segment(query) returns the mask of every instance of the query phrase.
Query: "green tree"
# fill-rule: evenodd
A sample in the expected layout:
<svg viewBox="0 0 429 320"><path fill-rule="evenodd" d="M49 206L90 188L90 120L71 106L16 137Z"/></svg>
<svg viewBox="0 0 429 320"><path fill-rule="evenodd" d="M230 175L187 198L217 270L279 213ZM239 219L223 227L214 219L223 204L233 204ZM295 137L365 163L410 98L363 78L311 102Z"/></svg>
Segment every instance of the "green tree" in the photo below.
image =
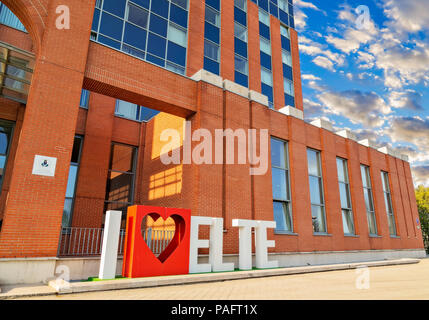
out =
<svg viewBox="0 0 429 320"><path fill-rule="evenodd" d="M416 197L422 231L424 241L426 250L429 254L429 187L427 188L421 185L416 190Z"/></svg>

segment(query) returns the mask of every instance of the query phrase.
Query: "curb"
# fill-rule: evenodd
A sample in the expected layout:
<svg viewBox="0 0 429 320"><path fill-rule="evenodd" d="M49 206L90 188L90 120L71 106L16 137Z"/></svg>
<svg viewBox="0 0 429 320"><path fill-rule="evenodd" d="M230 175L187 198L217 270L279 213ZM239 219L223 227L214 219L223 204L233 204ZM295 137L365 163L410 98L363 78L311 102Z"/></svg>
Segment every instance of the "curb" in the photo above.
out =
<svg viewBox="0 0 429 320"><path fill-rule="evenodd" d="M329 265L311 266L245 271L184 275L143 278L111 280L92 282L67 282L49 281L48 286L34 286L35 291L29 292L29 286L12 288L11 293L0 293L0 300L40 296L61 295L90 292L131 289L181 285L203 283L250 279L279 276L322 272L337 271L355 269L361 267L376 267L415 264L419 263L421 259L401 259L397 260L389 260Z"/></svg>

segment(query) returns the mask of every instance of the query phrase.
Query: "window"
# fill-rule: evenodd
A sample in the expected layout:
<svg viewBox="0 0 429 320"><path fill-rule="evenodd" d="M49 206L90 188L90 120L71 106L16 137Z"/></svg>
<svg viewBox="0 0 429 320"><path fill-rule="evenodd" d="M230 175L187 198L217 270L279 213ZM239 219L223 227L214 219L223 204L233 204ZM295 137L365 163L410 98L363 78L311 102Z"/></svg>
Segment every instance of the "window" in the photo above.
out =
<svg viewBox="0 0 429 320"><path fill-rule="evenodd" d="M6 168L10 146L12 140L14 127L15 123L5 120L0 120L0 191L2 186Z"/></svg>
<svg viewBox="0 0 429 320"><path fill-rule="evenodd" d="M246 11L247 5L247 0L234 0L234 2L235 6L239 8L244 11Z"/></svg>
<svg viewBox="0 0 429 320"><path fill-rule="evenodd" d="M260 40L260 47L261 51L267 54L267 55L271 55L271 45L270 41L265 39L261 37Z"/></svg>
<svg viewBox="0 0 429 320"><path fill-rule="evenodd" d="M290 39L290 32L288 28L282 25L280 25L280 28L281 36L287 37L285 38Z"/></svg>
<svg viewBox="0 0 429 320"><path fill-rule="evenodd" d="M209 58L216 61L220 61L220 50L219 46L211 42L212 41L205 40L204 55Z"/></svg>
<svg viewBox="0 0 429 320"><path fill-rule="evenodd" d="M89 105L89 98L90 92L88 90L82 89L80 103L80 107L85 108L87 109Z"/></svg>
<svg viewBox="0 0 429 320"><path fill-rule="evenodd" d="M347 160L341 158L337 158L337 168L339 185L341 205L342 211L342 217L344 234L354 235L355 233L353 214L352 207L350 191L348 169L348 165Z"/></svg>
<svg viewBox="0 0 429 320"><path fill-rule="evenodd" d="M218 27L220 27L220 16L219 12L216 11L208 6L206 6L205 9L205 21L210 23Z"/></svg>
<svg viewBox="0 0 429 320"><path fill-rule="evenodd" d="M127 208L133 204L134 191L136 160L137 149L136 147L115 143L113 143L111 149L110 163L106 187L106 192L104 213L109 210L113 210L122 211L122 222L124 227L126 219Z"/></svg>
<svg viewBox="0 0 429 320"><path fill-rule="evenodd" d="M156 65L181 74L185 74L186 62L188 17L188 0L174 0L170 1L164 0L151 1L147 0L136 0L132 1L126 0L106 0L97 1L91 31L91 40L95 41Z"/></svg>
<svg viewBox="0 0 429 320"><path fill-rule="evenodd" d="M247 42L247 28L236 22L235 21L234 28L235 37L245 42Z"/></svg>
<svg viewBox="0 0 429 320"><path fill-rule="evenodd" d="M282 62L287 65L290 66L292 66L292 58L290 52L288 52L284 50L282 50Z"/></svg>
<svg viewBox="0 0 429 320"><path fill-rule="evenodd" d="M272 86L273 81L272 79L272 75L271 71L268 70L264 68L261 68L261 77L262 83L263 83L269 86Z"/></svg>
<svg viewBox="0 0 429 320"><path fill-rule="evenodd" d="M235 55L235 71L237 71L243 74L248 75L248 62L247 60L243 58L238 55Z"/></svg>
<svg viewBox="0 0 429 320"><path fill-rule="evenodd" d="M65 228L71 227L72 221L72 217L75 195L77 184L79 164L80 164L81 153L83 141L83 137L79 136L75 136L74 141L71 160L69 171L66 193L64 205L62 223L62 227Z"/></svg>
<svg viewBox="0 0 429 320"><path fill-rule="evenodd" d="M187 36L186 31L170 23L169 25L168 32L168 40L173 42L181 46L186 47L187 45Z"/></svg>
<svg viewBox="0 0 429 320"><path fill-rule="evenodd" d="M293 82L288 79L284 78L284 89L285 93L291 96L294 96L294 87Z"/></svg>
<svg viewBox="0 0 429 320"><path fill-rule="evenodd" d="M160 113L158 111L121 100L116 100L115 115L132 120L141 121L148 121L158 114ZM171 65L170 68L174 68L174 65Z"/></svg>
<svg viewBox="0 0 429 320"><path fill-rule="evenodd" d="M287 0L278 0L278 4L279 8L287 13L289 13L288 3Z"/></svg>
<svg viewBox="0 0 429 320"><path fill-rule="evenodd" d="M322 173L320 152L312 149L307 149L309 179L310 191L311 206L313 229L313 233L327 233L326 218L325 214L324 197L323 182Z"/></svg>
<svg viewBox="0 0 429 320"><path fill-rule="evenodd" d="M259 12L259 21L267 26L270 26L270 18L268 13L263 10L260 9Z"/></svg>
<svg viewBox="0 0 429 320"><path fill-rule="evenodd" d="M392 203L390 188L389 179L388 173L382 171L381 174L385 203L388 220L389 232L391 236L397 236L396 226Z"/></svg>
<svg viewBox="0 0 429 320"><path fill-rule="evenodd" d="M288 158L288 146L287 142L275 138L271 138L271 150L272 172L273 203L274 215L274 219L276 222L276 232L293 232L293 224L291 210L289 167Z"/></svg>
<svg viewBox="0 0 429 320"><path fill-rule="evenodd" d="M369 235L377 235L377 228L375 212L372 193L371 180L369 167L361 164L361 174L365 201L367 213L367 218L369 230Z"/></svg>

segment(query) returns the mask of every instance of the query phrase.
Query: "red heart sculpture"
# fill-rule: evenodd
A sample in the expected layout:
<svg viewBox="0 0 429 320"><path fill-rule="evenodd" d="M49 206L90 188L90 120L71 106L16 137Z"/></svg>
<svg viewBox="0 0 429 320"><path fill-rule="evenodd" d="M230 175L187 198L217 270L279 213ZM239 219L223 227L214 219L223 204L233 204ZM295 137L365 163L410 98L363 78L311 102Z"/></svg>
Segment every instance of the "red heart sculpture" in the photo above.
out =
<svg viewBox="0 0 429 320"><path fill-rule="evenodd" d="M190 222L191 211L184 209L144 206L133 206L128 208L127 217L127 221L122 276L132 278L166 275L186 274L189 273ZM149 215L155 220L161 218L165 220L170 217L174 220L176 226L176 230L173 238L163 252L157 258L153 253L146 243L142 235L141 228L144 218Z"/></svg>

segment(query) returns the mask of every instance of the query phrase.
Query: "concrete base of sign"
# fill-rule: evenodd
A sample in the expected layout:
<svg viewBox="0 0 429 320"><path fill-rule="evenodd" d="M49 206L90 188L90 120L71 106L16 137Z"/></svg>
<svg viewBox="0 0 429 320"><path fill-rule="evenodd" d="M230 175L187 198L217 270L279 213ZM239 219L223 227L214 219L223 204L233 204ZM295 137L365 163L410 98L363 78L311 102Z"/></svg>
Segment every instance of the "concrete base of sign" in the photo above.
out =
<svg viewBox="0 0 429 320"><path fill-rule="evenodd" d="M78 257L76 258L38 258L16 259L0 259L0 287L13 284L45 283L55 277L55 271L60 266L69 268L69 278L71 280L84 280L90 277L97 277L99 272L100 258L96 257L84 258ZM411 249L409 250L379 250L357 251L331 252L300 252L269 254L269 260L277 260L281 268L291 267L325 265L347 263L353 263L367 261L377 261L408 258L425 258L427 253L422 249ZM236 267L238 266L238 255L224 255L223 262L225 263L234 262ZM117 275L121 274L122 266L122 257L118 257L117 268ZM199 256L199 263L208 263L209 255ZM253 265L255 265L255 258L253 255Z"/></svg>

